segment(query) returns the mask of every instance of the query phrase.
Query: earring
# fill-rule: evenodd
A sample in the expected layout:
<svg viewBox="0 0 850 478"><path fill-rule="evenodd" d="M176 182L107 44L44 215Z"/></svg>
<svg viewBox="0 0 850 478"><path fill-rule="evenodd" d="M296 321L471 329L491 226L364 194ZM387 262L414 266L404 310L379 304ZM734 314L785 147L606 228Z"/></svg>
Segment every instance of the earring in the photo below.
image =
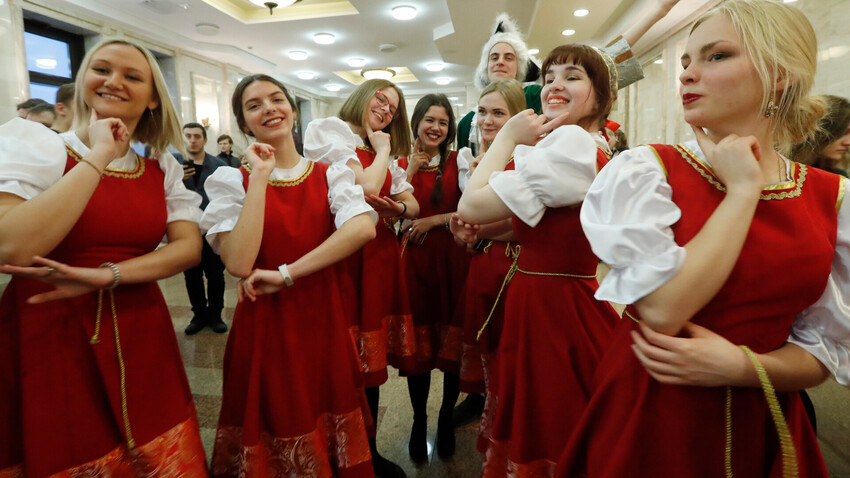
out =
<svg viewBox="0 0 850 478"><path fill-rule="evenodd" d="M768 118L772 117L775 115L779 108L775 103L773 99L771 99L768 104L764 113L764 116Z"/></svg>

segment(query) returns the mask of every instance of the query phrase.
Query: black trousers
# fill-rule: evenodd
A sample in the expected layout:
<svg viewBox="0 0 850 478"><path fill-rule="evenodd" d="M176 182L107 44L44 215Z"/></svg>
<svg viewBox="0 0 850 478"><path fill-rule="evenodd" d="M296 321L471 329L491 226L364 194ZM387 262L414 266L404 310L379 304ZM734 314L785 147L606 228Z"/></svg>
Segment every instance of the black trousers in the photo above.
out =
<svg viewBox="0 0 850 478"><path fill-rule="evenodd" d="M204 239L202 251L202 258L200 264L185 271L184 275L188 294L194 315L200 318L215 317L220 315L223 308L225 283L224 278L225 267L219 256L212 249ZM209 292L205 294L204 282L205 275Z"/></svg>

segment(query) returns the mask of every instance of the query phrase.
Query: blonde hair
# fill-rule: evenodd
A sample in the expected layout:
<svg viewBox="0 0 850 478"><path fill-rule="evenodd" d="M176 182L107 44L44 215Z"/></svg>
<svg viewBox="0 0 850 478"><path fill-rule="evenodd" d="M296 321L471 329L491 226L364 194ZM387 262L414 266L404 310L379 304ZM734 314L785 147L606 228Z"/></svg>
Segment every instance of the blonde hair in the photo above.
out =
<svg viewBox="0 0 850 478"><path fill-rule="evenodd" d="M825 112L824 102L818 97L809 94L814 82L817 63L817 41L815 32L810 22L800 10L789 5L768 0L727 0L700 17L691 29L691 33L706 20L714 15L723 14L731 21L762 82L763 93L761 111L768 112L772 102L776 106L772 118L774 125L774 140L777 147L784 147L791 143L805 140L815 134L818 122ZM778 97L776 93L781 87Z"/></svg>
<svg viewBox="0 0 850 478"><path fill-rule="evenodd" d="M391 136L391 149L390 154L401 157L410 155L411 140L404 96L401 90L388 80L372 79L364 82L350 95L341 108L338 117L344 121L358 126L365 127L364 120L372 97L379 91L388 88L395 90L399 98L399 102L395 117L383 131Z"/></svg>
<svg viewBox="0 0 850 478"><path fill-rule="evenodd" d="M152 110L147 109L140 118L131 139L148 145L155 151L162 152L167 151L170 144L182 151L184 142L179 118L168 94L166 82L154 56L147 48L126 39L107 39L100 42L88 51L83 60L75 82L76 92L74 100L75 112L73 125L75 129L88 127L91 113L91 108L84 102L84 82L85 74L91 64L94 54L104 47L112 44L125 45L134 48L144 55L151 70L153 81L153 93L159 105Z"/></svg>
<svg viewBox="0 0 850 478"><path fill-rule="evenodd" d="M478 100L491 93L496 92L500 94L508 105L510 115L513 116L526 109L526 100L523 88L520 82L514 79L505 79L495 81L487 85L482 91Z"/></svg>

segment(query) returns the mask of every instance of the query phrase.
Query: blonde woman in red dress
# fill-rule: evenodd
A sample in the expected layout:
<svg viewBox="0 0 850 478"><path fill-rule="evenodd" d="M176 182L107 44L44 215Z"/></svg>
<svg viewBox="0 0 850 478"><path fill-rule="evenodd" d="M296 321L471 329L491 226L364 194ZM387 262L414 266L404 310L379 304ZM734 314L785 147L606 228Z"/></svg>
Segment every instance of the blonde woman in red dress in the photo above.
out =
<svg viewBox="0 0 850 478"><path fill-rule="evenodd" d="M337 267L331 267L373 238L375 214L363 199L362 187L354 185L354 173L343 164L328 166L308 161L297 153L291 130L297 118L292 97L281 83L266 75L245 76L235 89L231 104L240 129L258 140L246 150L248 164L239 169L221 168L209 178L205 186L211 201L201 221L208 240L233 275L242 278L237 289L239 300L225 354L222 407L212 459L214 477L316 476L373 477L367 434L371 419L366 408L360 365L342 308Z"/></svg>
<svg viewBox="0 0 850 478"><path fill-rule="evenodd" d="M167 152L150 159L139 156L129 146L130 139L149 144L155 151L166 151L169 144L181 144L181 128L156 61L148 50L125 40L105 40L87 53L76 80L75 129L59 135L38 124L16 119L0 127L0 265L0 272L14 274L0 305L0 477L89 476L103 477L166 476L206 477L207 470L194 407L167 307L156 281L181 272L199 261L201 244L198 226L200 197L184 188L179 163ZM164 235L168 244L157 248Z"/></svg>
<svg viewBox="0 0 850 478"><path fill-rule="evenodd" d="M377 415L379 400L379 386L387 380L387 364L401 371L412 370L415 365L415 336L394 222L402 218L415 218L419 213L419 205L413 195L404 170L398 166L391 156L407 156L410 150L409 129L403 93L387 80L368 80L360 85L341 107L339 116L315 120L308 125L304 140L304 154L307 159L325 164L343 163L354 171L357 184L362 186L368 202L380 215L375 238L341 264L343 279L343 300L360 356L366 382L369 405L373 418ZM376 473L381 476L396 477L404 475L403 469L377 454L374 435L370 440Z"/></svg>
<svg viewBox="0 0 850 478"><path fill-rule="evenodd" d="M723 3L697 19L682 54L681 92L685 119L692 127L697 139L676 145L649 145L625 151L602 171L589 191L581 212L582 225L595 252L612 267L595 296L629 305L595 376L593 397L558 466L562 477L677 476L702 477L827 477L827 469L797 390L819 384L831 371L842 385L850 384L850 321L847 314L850 233L845 178L787 160L776 149L811 135L824 111L822 100L810 96L817 63L816 33L802 12L790 5L764 0L734 0Z"/></svg>

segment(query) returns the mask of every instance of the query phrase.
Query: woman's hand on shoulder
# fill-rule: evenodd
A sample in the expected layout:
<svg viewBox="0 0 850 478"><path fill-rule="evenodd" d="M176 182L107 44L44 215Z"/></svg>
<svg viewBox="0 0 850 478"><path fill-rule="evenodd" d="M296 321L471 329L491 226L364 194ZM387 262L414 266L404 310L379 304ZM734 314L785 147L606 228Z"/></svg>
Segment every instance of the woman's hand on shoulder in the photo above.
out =
<svg viewBox="0 0 850 478"><path fill-rule="evenodd" d="M569 116L568 112L563 114L549 122L544 115L537 115L533 109L527 109L510 118L504 125L497 135L510 139L515 144L521 144L533 146L541 139L543 135L553 130L566 122Z"/></svg>
<svg viewBox="0 0 850 478"><path fill-rule="evenodd" d="M762 155L761 146L756 138L752 136L741 137L736 135L728 135L715 144L701 128L691 125L699 145L717 176L726 187L729 192L741 192L758 196L764 185L764 179L759 165Z"/></svg>
<svg viewBox="0 0 850 478"><path fill-rule="evenodd" d="M256 173L268 177L274 169L275 165L275 155L274 157L275 148L265 143L254 143L248 147L243 158L247 158L247 162L251 168L252 174Z"/></svg>
<svg viewBox="0 0 850 478"><path fill-rule="evenodd" d="M239 281L237 287L237 293L238 301L241 302L247 299L252 302L256 302L258 296L276 293L283 288L285 284L281 273L277 270L254 269L249 276Z"/></svg>
<svg viewBox="0 0 850 478"><path fill-rule="evenodd" d="M52 260L36 256L33 259L33 266L23 267L8 265L0 265L0 273L10 274L14 276L35 279L55 286L54 290L29 297L26 301L31 304L38 304L56 300L76 297L97 290L102 289L112 284L114 277L112 270L106 267L98 268L74 267Z"/></svg>
<svg viewBox="0 0 850 478"><path fill-rule="evenodd" d="M129 141L130 137L129 131L123 121L117 118L111 118L99 119L96 112L92 107L89 124L87 131L92 150L99 149L103 151L106 163L99 165L104 168L116 157L120 150L120 145Z"/></svg>

